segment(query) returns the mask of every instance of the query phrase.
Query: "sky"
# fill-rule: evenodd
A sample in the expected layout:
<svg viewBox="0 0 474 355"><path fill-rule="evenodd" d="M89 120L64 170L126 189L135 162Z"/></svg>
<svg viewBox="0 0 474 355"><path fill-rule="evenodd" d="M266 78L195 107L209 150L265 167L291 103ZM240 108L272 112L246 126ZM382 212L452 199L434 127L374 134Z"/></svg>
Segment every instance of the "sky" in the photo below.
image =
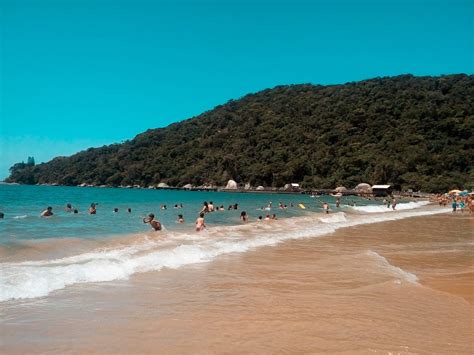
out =
<svg viewBox="0 0 474 355"><path fill-rule="evenodd" d="M125 141L150 128L164 127L171 123L195 116L229 100L277 85L301 83L336 84L382 76L390 76L408 73L416 75L437 75L459 73L474 74L474 0L420 1L361 0L351 1L183 0L167 1L153 0L0 0L0 180L7 177L9 166L33 156L37 163L47 161L56 156L66 156L87 148Z"/></svg>

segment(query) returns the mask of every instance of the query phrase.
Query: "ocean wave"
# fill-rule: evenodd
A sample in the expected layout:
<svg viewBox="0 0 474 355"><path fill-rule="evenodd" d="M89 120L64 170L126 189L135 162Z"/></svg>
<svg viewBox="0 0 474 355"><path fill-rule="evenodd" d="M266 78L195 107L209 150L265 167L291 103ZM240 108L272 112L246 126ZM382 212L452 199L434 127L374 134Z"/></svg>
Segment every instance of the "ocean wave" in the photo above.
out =
<svg viewBox="0 0 474 355"><path fill-rule="evenodd" d="M205 233L198 234L194 233L190 234L173 232L159 233L153 238L147 238L132 242L128 246L104 248L72 256L50 260L31 261L0 263L0 301L29 298L42 297L71 285L93 282L102 282L125 279L136 273L161 270L163 268L177 268L187 265L209 262L219 256L231 253L242 253L259 247L276 245L286 240L325 236L340 228L363 224L374 223L417 216L445 213L446 209L416 211L401 211L396 213L367 215L338 213L327 215L316 214L309 216L290 218L283 220L250 224L238 226L222 226L211 228ZM379 261L382 267L410 282L416 281L409 273L390 265L387 260L372 251L370 256Z"/></svg>
<svg viewBox="0 0 474 355"><path fill-rule="evenodd" d="M20 215L12 217L14 219L24 219L28 217L28 215Z"/></svg>
<svg viewBox="0 0 474 355"><path fill-rule="evenodd" d="M374 260L378 263L378 267L382 269L398 279L398 281L405 281L413 284L417 284L418 278L415 274L411 273L389 263L387 259L376 252L369 249L365 254Z"/></svg>
<svg viewBox="0 0 474 355"><path fill-rule="evenodd" d="M359 206L355 206L349 207L353 210L361 212L370 213L374 213L393 212L403 210L407 210L419 208L427 205L431 202L427 201L419 201L417 202L400 203L396 205L396 210L394 211L391 206L389 209L386 205L381 205Z"/></svg>

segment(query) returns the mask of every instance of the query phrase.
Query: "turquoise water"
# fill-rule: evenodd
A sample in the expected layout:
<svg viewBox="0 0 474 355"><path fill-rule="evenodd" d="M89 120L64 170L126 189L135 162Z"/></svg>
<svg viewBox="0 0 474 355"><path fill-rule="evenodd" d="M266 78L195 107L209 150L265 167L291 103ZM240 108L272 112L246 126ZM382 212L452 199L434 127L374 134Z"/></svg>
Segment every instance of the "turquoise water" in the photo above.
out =
<svg viewBox="0 0 474 355"><path fill-rule="evenodd" d="M245 210L249 214L250 220L254 220L260 215L277 214L278 219L295 216L314 211L322 211L321 203L324 199L334 206L335 198L330 196L312 198L308 195L279 194L242 193L133 189L18 185L0 184L0 211L6 215L0 222L1 244L28 239L61 238L70 237L95 238L149 231L150 227L142 222L143 217L153 212L167 230L193 230L195 221L204 201L213 201L215 206L224 206L226 210L206 215L206 222L208 226L238 224L241 211ZM40 213L48 206L52 206L54 215L48 218L40 217ZM347 197L346 202L356 201L359 206L372 202L353 197ZM91 203L97 203L97 215L88 215L87 210ZM64 210L68 202L75 208L79 210L78 214L69 213ZM183 225L176 223L178 214L183 214L186 221ZM239 210L227 210L228 206L239 203ZM268 211L258 209L267 206L271 200L273 208ZM289 207L284 210L277 207L280 201ZM183 208L175 210L174 205L183 203ZM298 208L298 203L303 203L307 209ZM167 210L160 210L160 205L167 205ZM119 208L119 213L113 213L113 208ZM128 208L132 209L131 213L126 212Z"/></svg>
<svg viewBox="0 0 474 355"><path fill-rule="evenodd" d="M395 212L378 202L352 197L343 198L341 207L335 208L335 198L331 196L312 197L308 195L210 192L200 192L160 190L7 185L0 184L0 211L6 215L0 222L0 302L19 299L43 297L72 285L126 279L137 273L173 268L206 262L230 253L242 253L264 246L271 246L293 239L328 236L338 229L366 223L376 223L422 215L447 212L426 206L428 201L400 202ZM208 228L202 232L194 231L194 223L204 201L213 201L215 206L239 204L238 210L227 210L207 214L205 218ZM243 209L249 214L251 222L255 222L259 215L276 214L279 220L259 223L242 223L239 218ZM154 213L164 226L163 232L152 232L150 226L141 221L149 213ZM53 208L54 215L50 217L40 217L40 213L49 205ZM92 202L98 206L96 215L88 215L87 210ZM78 209L78 214L66 212L65 207L68 202ZM322 212L322 201L326 201L331 205L329 215ZM176 224L177 214L184 214L185 224ZM279 209L279 202L287 205L288 209ZM261 210L271 202L273 207L269 210ZM185 206L181 209L172 208L176 203ZM169 206L166 210L160 210L160 204ZM297 206L301 203L305 204L306 210ZM354 200L358 206L348 206ZM118 207L118 214L112 211Z"/></svg>

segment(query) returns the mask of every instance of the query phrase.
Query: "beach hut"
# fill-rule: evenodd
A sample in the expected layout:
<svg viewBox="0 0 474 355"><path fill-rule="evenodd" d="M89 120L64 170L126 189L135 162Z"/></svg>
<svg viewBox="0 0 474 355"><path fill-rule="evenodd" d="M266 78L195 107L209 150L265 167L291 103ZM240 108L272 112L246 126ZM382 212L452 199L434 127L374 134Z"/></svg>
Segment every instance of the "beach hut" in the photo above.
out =
<svg viewBox="0 0 474 355"><path fill-rule="evenodd" d="M374 196L379 197L384 197L392 194L392 189L391 185L373 185L372 188L372 192Z"/></svg>
<svg viewBox="0 0 474 355"><path fill-rule="evenodd" d="M183 189L192 189L193 187L193 185L191 184L187 184L183 186Z"/></svg>
<svg viewBox="0 0 474 355"><path fill-rule="evenodd" d="M160 188L167 188L170 186L166 184L167 183L162 182L160 183L159 183L157 187Z"/></svg>
<svg viewBox="0 0 474 355"><path fill-rule="evenodd" d="M341 193L347 191L347 188L343 186L338 186L340 187L337 187L333 190L337 193Z"/></svg>
<svg viewBox="0 0 474 355"><path fill-rule="evenodd" d="M263 186L259 186L255 189L259 191L265 190L264 189L264 187Z"/></svg>
<svg viewBox="0 0 474 355"><path fill-rule="evenodd" d="M233 180L229 180L225 188L226 189L233 190L237 189L237 183Z"/></svg>

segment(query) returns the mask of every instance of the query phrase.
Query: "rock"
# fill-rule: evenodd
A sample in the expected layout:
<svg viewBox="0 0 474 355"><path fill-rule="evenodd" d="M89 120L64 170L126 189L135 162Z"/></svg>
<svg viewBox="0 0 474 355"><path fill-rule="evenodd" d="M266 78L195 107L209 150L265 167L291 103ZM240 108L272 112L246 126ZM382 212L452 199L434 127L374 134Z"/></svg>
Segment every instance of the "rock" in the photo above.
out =
<svg viewBox="0 0 474 355"><path fill-rule="evenodd" d="M233 180L229 180L225 188L225 189L229 189L233 190L237 189L237 183Z"/></svg>

